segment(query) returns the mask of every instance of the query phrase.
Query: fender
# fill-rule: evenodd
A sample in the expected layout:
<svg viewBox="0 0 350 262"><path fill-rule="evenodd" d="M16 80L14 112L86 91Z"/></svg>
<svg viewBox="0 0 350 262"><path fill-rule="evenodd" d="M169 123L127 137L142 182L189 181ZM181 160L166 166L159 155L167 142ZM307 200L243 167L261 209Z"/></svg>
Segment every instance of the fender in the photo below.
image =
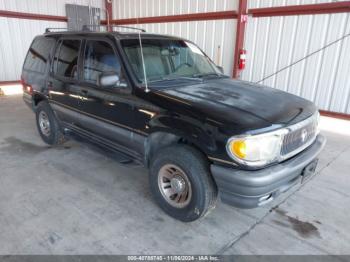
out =
<svg viewBox="0 0 350 262"><path fill-rule="evenodd" d="M145 163L147 167L150 160L155 153L161 148L176 143L182 143L191 144L204 154L207 155L213 155L217 148L217 143L214 137L214 127L203 123L196 119L186 117L177 115L176 116L164 115L159 115L151 120L149 123L149 135L145 141L144 148L145 146Z"/></svg>

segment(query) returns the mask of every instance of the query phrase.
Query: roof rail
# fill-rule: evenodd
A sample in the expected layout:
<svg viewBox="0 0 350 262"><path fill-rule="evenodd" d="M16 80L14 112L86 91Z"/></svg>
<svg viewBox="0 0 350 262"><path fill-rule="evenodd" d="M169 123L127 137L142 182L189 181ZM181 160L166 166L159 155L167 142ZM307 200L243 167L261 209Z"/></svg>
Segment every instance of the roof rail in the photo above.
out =
<svg viewBox="0 0 350 262"><path fill-rule="evenodd" d="M45 33L54 32L53 30L64 30L68 31L68 28L46 28L45 31Z"/></svg>
<svg viewBox="0 0 350 262"><path fill-rule="evenodd" d="M103 27L109 28L113 28L113 27L129 29L136 30L143 32L146 32L146 30L139 28L126 26L116 25L98 25L91 24L87 25L83 25L82 30L83 31L98 31L95 29ZM69 31L68 28L46 28L45 31L45 33L47 33L61 31L66 30L64 31Z"/></svg>
<svg viewBox="0 0 350 262"><path fill-rule="evenodd" d="M90 28L94 29L95 28L105 27L108 28L108 27L113 28L113 27L129 29L136 30L143 32L146 32L146 30L139 28L126 26L116 25L97 25L92 24L88 25L84 25L82 29L84 31L91 31Z"/></svg>

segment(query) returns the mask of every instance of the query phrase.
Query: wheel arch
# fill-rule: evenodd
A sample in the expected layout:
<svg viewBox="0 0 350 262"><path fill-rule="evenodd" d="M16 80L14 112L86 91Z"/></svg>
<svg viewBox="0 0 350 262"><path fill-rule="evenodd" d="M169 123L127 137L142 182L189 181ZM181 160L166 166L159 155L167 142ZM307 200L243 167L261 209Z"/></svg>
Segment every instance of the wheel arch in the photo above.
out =
<svg viewBox="0 0 350 262"><path fill-rule="evenodd" d="M201 145L198 140L192 138L185 134L181 132L177 132L172 130L162 130L160 131L156 131L151 133L148 137L145 142L145 153L144 157L145 165L148 167L152 158L159 150L163 148L171 145L182 144L188 145L194 147L198 151L207 159L207 153L208 149Z"/></svg>
<svg viewBox="0 0 350 262"><path fill-rule="evenodd" d="M48 98L44 95L39 93L34 93L33 96L33 102L34 108L36 108L40 102L48 100L46 99Z"/></svg>

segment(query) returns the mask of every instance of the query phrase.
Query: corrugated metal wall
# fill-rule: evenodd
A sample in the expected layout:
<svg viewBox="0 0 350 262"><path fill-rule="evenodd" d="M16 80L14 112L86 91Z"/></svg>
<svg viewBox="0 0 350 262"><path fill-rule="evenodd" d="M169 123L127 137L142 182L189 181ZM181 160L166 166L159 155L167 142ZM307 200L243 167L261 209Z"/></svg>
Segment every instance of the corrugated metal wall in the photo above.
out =
<svg viewBox="0 0 350 262"><path fill-rule="evenodd" d="M245 80L256 82L266 77L330 43L350 33L350 13L341 13L339 14L313 15L261 18L249 18L246 30L245 41L245 47L247 51L247 66L240 77ZM350 114L350 36L289 68L263 81L262 84L274 87L298 95L315 102L320 109ZM333 1L263 1L251 0L248 7L252 8L298 4L324 3Z"/></svg>
<svg viewBox="0 0 350 262"><path fill-rule="evenodd" d="M314 4L327 3L336 2L349 1L347 0L248 0L248 8L260 8L269 7L284 6L295 5L310 4Z"/></svg>
<svg viewBox="0 0 350 262"><path fill-rule="evenodd" d="M24 58L32 40L36 35L44 33L46 27L66 27L66 23L62 22L37 21L33 20L0 17L0 81L6 81L19 80ZM48 15L65 16L65 4L67 3L83 5L89 5L101 8L104 10L104 0L0 0L0 9L4 10L29 13L35 13Z"/></svg>
<svg viewBox="0 0 350 262"><path fill-rule="evenodd" d="M173 35L182 37L190 40L194 42L208 54L214 62L222 66L227 74L231 74L232 70L236 29L236 19L229 19L225 20L203 21L168 23L147 24L129 25L134 27L144 28L148 32ZM116 19L173 15L221 11L236 10L238 5L238 0L148 0L113 0L113 18Z"/></svg>
<svg viewBox="0 0 350 262"><path fill-rule="evenodd" d="M262 18L249 18L246 31L245 44L247 51L247 69L241 74L242 79L256 82L344 35L350 31L350 23L349 14L342 14L297 16ZM348 75L350 75L350 39L348 38L262 82L264 84L302 96L313 101L322 109L338 112L350 113L349 97L350 91L350 81ZM221 21L210 21L133 25L132 26L141 27L150 32L180 36L191 40L198 44L215 62L223 66L227 74L231 74L235 39L236 20L223 20ZM222 0L113 0L113 7L114 19L171 15L229 10L237 10L238 1ZM334 2L330 0L248 0L248 7L252 8Z"/></svg>
<svg viewBox="0 0 350 262"><path fill-rule="evenodd" d="M6 18L0 17L0 81L6 81L19 80L24 59L30 44L34 36L44 32L46 27L65 27L67 23L57 22L36 21L20 19Z"/></svg>
<svg viewBox="0 0 350 262"><path fill-rule="evenodd" d="M65 16L65 4L90 5L95 7L104 8L104 0L0 0L0 10L4 10L29 13L35 13L49 15L61 16Z"/></svg>
<svg viewBox="0 0 350 262"><path fill-rule="evenodd" d="M199 13L219 11L233 10L237 10L238 6L238 0L113 0L113 13L114 19L119 19L141 17L147 17L160 16L173 15L195 13Z"/></svg>
<svg viewBox="0 0 350 262"><path fill-rule="evenodd" d="M331 42L350 32L350 14L345 12L340 14L295 16L259 18L249 18L247 25L245 39L245 47L247 51L247 66L241 75L242 79L256 82ZM347 38L276 75L265 80L261 83L302 96L313 101L322 109L350 114L350 37ZM231 74L234 52L236 19L223 20L135 25L134 26L145 28L148 32L175 35L189 39L196 43L218 64L223 66L227 74ZM63 27L66 23L26 20L0 17L0 81L15 80L19 79L21 67L28 47L33 37L43 32L46 27ZM231 10L237 10L239 0L113 0L113 19L172 15ZM0 0L0 9L5 10L56 15L65 15L65 3L88 5L90 3L94 6L104 9L104 0ZM248 0L249 8L334 2L330 0Z"/></svg>

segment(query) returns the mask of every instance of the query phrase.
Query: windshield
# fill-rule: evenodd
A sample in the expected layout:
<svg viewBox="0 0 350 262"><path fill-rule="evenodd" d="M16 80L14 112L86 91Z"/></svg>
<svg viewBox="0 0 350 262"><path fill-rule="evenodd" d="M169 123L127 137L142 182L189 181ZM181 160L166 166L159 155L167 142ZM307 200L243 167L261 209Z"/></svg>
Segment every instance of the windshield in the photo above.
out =
<svg viewBox="0 0 350 262"><path fill-rule="evenodd" d="M182 78L194 79L207 76L218 76L222 75L220 71L212 61L195 45L187 41L182 40L164 39L142 39L142 47L147 79L148 82L153 82L163 80ZM121 41L123 49L136 76L140 82L144 82L144 73L142 63L141 51L139 39L128 39Z"/></svg>

